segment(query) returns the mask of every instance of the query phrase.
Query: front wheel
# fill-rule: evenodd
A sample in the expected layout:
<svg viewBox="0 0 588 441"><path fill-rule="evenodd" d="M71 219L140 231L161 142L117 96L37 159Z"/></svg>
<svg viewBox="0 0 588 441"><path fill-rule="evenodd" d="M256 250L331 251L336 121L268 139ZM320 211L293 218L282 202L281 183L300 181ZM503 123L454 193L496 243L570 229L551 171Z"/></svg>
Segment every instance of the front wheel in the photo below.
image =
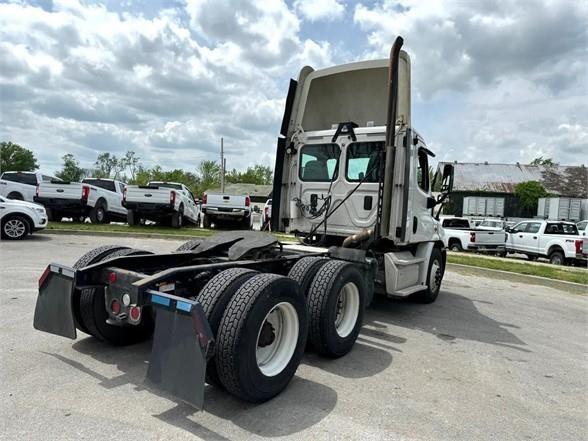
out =
<svg viewBox="0 0 588 441"><path fill-rule="evenodd" d="M2 239L11 240L19 240L24 238L30 232L30 228L27 220L23 217L16 215L11 215L6 217L2 220L1 227L1 235Z"/></svg>
<svg viewBox="0 0 588 441"><path fill-rule="evenodd" d="M279 275L266 273L254 276L239 288L226 307L218 332L215 349L215 357L218 375L220 380L228 392L246 401L257 403L266 401L277 395L286 387L297 370L304 352L308 328L307 315L304 298L299 291L297 283L293 280Z"/></svg>
<svg viewBox="0 0 588 441"><path fill-rule="evenodd" d="M439 248L433 248L430 258L427 274L427 289L414 295L414 299L421 303L432 303L437 299L440 289L442 280L444 275L445 265L445 260Z"/></svg>

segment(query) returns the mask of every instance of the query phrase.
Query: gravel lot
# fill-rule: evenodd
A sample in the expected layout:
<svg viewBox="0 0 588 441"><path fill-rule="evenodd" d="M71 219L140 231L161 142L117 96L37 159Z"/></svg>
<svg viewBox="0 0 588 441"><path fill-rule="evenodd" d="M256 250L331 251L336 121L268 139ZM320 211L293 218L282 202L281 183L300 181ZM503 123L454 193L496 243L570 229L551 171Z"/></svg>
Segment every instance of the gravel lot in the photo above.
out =
<svg viewBox="0 0 588 441"><path fill-rule="evenodd" d="M288 389L276 399L257 407L239 401L214 388L207 388L205 412L200 412L143 386L150 343L126 348L111 348L81 334L76 342L32 330L37 278L47 264L53 261L71 264L88 249L113 241L99 237L38 234L23 242L0 242L0 378L0 440L156 439L259 439L281 437L285 439L520 440L579 440L588 438L587 297L504 278L500 280L448 271L439 300L432 306L378 299L366 315L365 326L353 351L339 360L327 360L308 353ZM121 244L157 251L173 250L180 242L166 239L114 239Z"/></svg>

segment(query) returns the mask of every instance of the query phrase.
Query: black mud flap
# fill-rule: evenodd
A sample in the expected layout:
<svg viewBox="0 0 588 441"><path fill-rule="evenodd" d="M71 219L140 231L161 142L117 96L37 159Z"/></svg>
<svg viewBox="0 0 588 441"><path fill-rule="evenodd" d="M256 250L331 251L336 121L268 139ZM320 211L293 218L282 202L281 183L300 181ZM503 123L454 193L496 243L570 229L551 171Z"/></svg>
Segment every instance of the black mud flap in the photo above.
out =
<svg viewBox="0 0 588 441"><path fill-rule="evenodd" d="M57 264L51 264L46 269L39 281L39 292L35 309L33 325L35 329L61 336L73 339L77 337L72 304L72 298L74 290L75 271L68 267Z"/></svg>
<svg viewBox="0 0 588 441"><path fill-rule="evenodd" d="M213 335L201 305L197 302L159 292L148 290L147 294L149 302L156 308L156 319L152 350L147 376L147 381L158 388L178 398L199 409L203 409L205 382L206 356L209 345L213 339Z"/></svg>

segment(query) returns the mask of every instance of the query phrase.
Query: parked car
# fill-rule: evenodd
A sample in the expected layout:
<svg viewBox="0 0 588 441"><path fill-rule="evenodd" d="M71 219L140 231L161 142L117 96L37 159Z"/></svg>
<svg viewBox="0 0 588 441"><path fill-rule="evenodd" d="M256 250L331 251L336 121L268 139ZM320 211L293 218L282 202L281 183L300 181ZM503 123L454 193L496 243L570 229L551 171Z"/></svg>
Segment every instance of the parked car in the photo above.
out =
<svg viewBox="0 0 588 441"><path fill-rule="evenodd" d="M262 216L262 229L268 229L271 221L272 205L272 199L268 199L265 204L263 209Z"/></svg>
<svg viewBox="0 0 588 441"><path fill-rule="evenodd" d="M550 263L559 265L576 262L586 262L588 249L584 246L585 240L579 233L575 224L570 222L556 221L542 221L530 220L520 222L507 230L508 236L506 246L507 252L525 254L531 259L542 257L548 258Z"/></svg>
<svg viewBox="0 0 588 441"><path fill-rule="evenodd" d="M34 200L46 207L49 220L60 221L63 217L82 218L89 217L92 223L107 223L114 220L126 221L127 211L122 205L122 201L125 184L119 181L110 179L86 178L81 183L56 180L48 182L42 182L38 185Z"/></svg>
<svg viewBox="0 0 588 441"><path fill-rule="evenodd" d="M203 224L204 228L210 228L211 224L218 226L224 223L237 223L243 229L252 229L251 204L250 195L234 195L218 193L204 193L202 200Z"/></svg>
<svg viewBox="0 0 588 441"><path fill-rule="evenodd" d="M587 236L588 234L588 220L584 220L582 221L577 223L576 226L580 235L585 236Z"/></svg>
<svg viewBox="0 0 588 441"><path fill-rule="evenodd" d="M2 239L11 240L15 240L22 239L33 232L46 228L48 220L46 212L44 207L40 205L30 202L10 199L0 195L0 231Z"/></svg>
<svg viewBox="0 0 588 441"><path fill-rule="evenodd" d="M9 172L4 172L0 177L0 195L10 199L33 202L37 185L43 182L47 182L54 181L59 179L52 176L42 174L41 172L29 172L11 171Z"/></svg>
<svg viewBox="0 0 588 441"><path fill-rule="evenodd" d="M452 251L461 251L465 250L478 251L485 251L505 253L505 246L506 234L503 230L497 231L491 231L472 228L470 221L466 218L461 218L454 217L450 218L441 218L441 224L445 232L445 246Z"/></svg>
<svg viewBox="0 0 588 441"><path fill-rule="evenodd" d="M141 221L148 220L178 228L182 227L185 223L200 224L200 206L189 189L181 183L153 181L144 186L131 185L126 187L123 197L123 205L127 210L127 221L130 226L139 225Z"/></svg>

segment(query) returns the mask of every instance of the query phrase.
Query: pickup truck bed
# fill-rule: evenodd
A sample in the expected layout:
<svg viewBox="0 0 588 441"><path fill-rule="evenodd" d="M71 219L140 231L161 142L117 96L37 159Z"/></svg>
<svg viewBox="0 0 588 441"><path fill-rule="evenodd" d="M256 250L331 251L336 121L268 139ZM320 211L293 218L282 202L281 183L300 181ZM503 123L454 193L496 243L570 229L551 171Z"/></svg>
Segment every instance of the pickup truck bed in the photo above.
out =
<svg viewBox="0 0 588 441"><path fill-rule="evenodd" d="M476 251L484 251L504 253L505 251L506 234L504 230L492 231L481 229L470 228L468 219L452 218L442 219L442 223L445 233L445 244L451 251L461 251L465 250Z"/></svg>

